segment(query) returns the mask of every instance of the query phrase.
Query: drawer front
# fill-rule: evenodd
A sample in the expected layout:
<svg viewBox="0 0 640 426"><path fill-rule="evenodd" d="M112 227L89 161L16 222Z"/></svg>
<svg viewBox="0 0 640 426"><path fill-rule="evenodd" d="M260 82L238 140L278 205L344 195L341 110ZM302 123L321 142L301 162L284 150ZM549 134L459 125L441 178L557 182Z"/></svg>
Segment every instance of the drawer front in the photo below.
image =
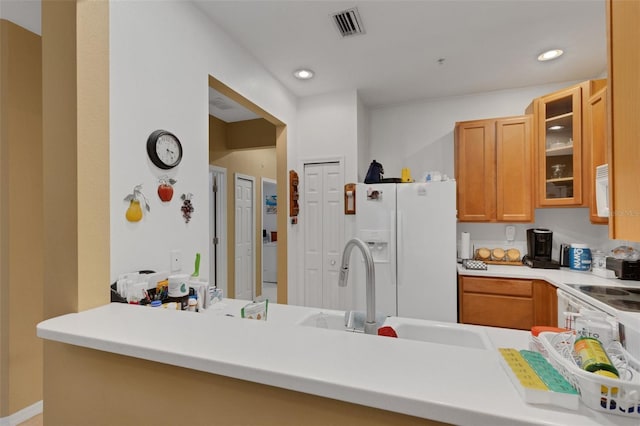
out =
<svg viewBox="0 0 640 426"><path fill-rule="evenodd" d="M464 276L466 277L462 277L462 291L465 292L513 296L528 297L532 297L533 293L533 281L531 280L502 279L498 278L470 277Z"/></svg>
<svg viewBox="0 0 640 426"><path fill-rule="evenodd" d="M525 298L480 294L466 293L462 295L461 323L490 326L527 330L530 330L534 323L534 317L533 300Z"/></svg>

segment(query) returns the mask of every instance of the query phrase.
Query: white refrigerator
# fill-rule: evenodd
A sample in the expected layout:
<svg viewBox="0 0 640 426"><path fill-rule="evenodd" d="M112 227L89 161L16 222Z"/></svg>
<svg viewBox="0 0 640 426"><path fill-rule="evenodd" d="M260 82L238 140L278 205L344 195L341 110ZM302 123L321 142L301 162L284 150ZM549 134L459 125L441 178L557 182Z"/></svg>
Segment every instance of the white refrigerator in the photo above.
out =
<svg viewBox="0 0 640 426"><path fill-rule="evenodd" d="M376 286L376 314L382 314L450 322L457 322L456 243L456 181L390 184L356 184L356 206L355 235L367 243L374 258ZM355 249L352 253L353 277L347 285L354 285L354 298L355 309L364 309L366 300L364 266L360 256Z"/></svg>

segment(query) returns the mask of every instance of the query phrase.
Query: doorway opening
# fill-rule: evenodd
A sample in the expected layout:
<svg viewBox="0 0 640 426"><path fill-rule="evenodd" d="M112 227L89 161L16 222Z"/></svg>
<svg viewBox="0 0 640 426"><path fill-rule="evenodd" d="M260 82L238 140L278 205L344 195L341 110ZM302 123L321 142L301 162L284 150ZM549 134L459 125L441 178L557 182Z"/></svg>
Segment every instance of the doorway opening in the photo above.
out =
<svg viewBox="0 0 640 426"><path fill-rule="evenodd" d="M276 184L276 199L286 200L288 196L286 187L287 177L287 133L286 124L242 96L212 76L209 76L209 165L226 169L228 176L239 174L254 178L253 189L256 199L262 200L262 185L256 186L255 181L264 177L283 184ZM246 269L236 266L240 259L236 254L236 250L247 250L246 243L237 242L235 200L236 178L226 180L226 225L220 223L213 212L213 199L210 203L212 207L212 217L210 221L210 230L212 245L211 250L217 257L211 268L218 267L211 275L221 289L226 282L226 296L233 298L254 298L262 295L263 247L262 209L253 201L251 244L252 261L252 291L250 295L243 274ZM276 261L277 303L287 303L288 297L287 274L287 223L286 208L276 210L276 233L278 241L276 252ZM255 114L239 121L227 121L212 114L213 104L225 105L228 100ZM226 240L217 240L218 244L214 247L215 233L221 230L215 226L225 226ZM223 272L220 264L222 257L226 258L226 277ZM211 199L215 197L211 191Z"/></svg>
<svg viewBox="0 0 640 426"><path fill-rule="evenodd" d="M262 223L261 227L263 232L262 237L262 297L269 300L277 300L277 246L278 242L277 235L277 211L278 207L277 190L277 181L275 180L263 177L261 186L262 202Z"/></svg>

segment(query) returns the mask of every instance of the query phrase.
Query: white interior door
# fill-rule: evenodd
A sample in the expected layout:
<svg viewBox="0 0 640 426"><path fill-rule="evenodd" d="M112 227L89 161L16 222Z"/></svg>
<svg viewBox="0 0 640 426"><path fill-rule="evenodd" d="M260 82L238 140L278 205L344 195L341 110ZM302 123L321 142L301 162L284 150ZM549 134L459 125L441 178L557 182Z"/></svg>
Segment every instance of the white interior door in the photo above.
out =
<svg viewBox="0 0 640 426"><path fill-rule="evenodd" d="M209 180L210 190L210 239L211 247L209 253L210 264L209 279L210 284L222 289L225 295L227 295L227 249L226 243L227 227L226 210L227 212L226 181L226 169L214 166L210 166Z"/></svg>
<svg viewBox="0 0 640 426"><path fill-rule="evenodd" d="M322 224L323 182L321 165L314 164L305 166L303 188L304 203L302 207L305 240L304 241L304 306L322 307L322 290L323 282L322 263L322 246L323 242L322 231Z"/></svg>
<svg viewBox="0 0 640 426"><path fill-rule="evenodd" d="M255 187L255 178L239 174L235 174L235 297L239 299L253 300L255 293L255 215L254 211L255 199L254 189Z"/></svg>
<svg viewBox="0 0 640 426"><path fill-rule="evenodd" d="M304 301L306 306L340 309L348 306L351 300L348 296L349 289L338 287L338 276L342 251L344 244L344 225L343 202L344 172L340 162L305 164L304 171L303 193L304 201L302 211L304 215L303 220L305 231L304 256Z"/></svg>

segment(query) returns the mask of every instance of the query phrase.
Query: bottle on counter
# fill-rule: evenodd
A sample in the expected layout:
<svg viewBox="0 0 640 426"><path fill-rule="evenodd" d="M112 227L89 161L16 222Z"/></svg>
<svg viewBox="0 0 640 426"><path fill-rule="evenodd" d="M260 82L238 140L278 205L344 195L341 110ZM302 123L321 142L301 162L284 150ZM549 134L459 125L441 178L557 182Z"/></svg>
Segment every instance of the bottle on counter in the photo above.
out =
<svg viewBox="0 0 640 426"><path fill-rule="evenodd" d="M619 378L619 374L603 347L599 340L591 337L579 337L574 344L574 349L580 361L580 366L583 370L607 377L614 378Z"/></svg>
<svg viewBox="0 0 640 426"><path fill-rule="evenodd" d="M197 310L197 298L194 296L190 296L188 301L188 305L187 310L192 312L196 312Z"/></svg>
<svg viewBox="0 0 640 426"><path fill-rule="evenodd" d="M571 270L584 271L589 271L591 267L591 252L589 248L586 244L578 243L572 243L569 250L569 265Z"/></svg>

